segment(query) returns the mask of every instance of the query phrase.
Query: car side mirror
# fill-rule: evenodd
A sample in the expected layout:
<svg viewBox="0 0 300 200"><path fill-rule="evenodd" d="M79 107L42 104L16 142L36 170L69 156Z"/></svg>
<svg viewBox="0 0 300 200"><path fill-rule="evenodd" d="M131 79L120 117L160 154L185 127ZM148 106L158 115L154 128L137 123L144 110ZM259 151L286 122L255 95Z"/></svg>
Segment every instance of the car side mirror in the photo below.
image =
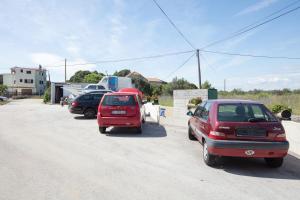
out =
<svg viewBox="0 0 300 200"><path fill-rule="evenodd" d="M143 100L142 103L143 104L145 104L149 102L147 100Z"/></svg>
<svg viewBox="0 0 300 200"><path fill-rule="evenodd" d="M193 116L193 112L192 111L188 111L187 114L189 116Z"/></svg>

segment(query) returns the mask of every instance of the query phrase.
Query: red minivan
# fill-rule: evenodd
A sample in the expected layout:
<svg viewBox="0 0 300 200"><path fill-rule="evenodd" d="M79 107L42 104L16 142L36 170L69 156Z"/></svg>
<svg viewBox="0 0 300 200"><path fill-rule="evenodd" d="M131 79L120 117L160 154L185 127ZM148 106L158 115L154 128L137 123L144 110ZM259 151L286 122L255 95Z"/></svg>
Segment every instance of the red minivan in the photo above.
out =
<svg viewBox="0 0 300 200"><path fill-rule="evenodd" d="M142 125L145 121L145 113L144 106L141 99L139 95L135 93L123 92L117 92L113 93L106 93L100 102L98 109L97 118L100 133L106 133L106 128L111 126L118 127L131 127L136 128L138 133L142 133Z"/></svg>
<svg viewBox="0 0 300 200"><path fill-rule="evenodd" d="M199 140L203 146L203 158L206 164L212 166L216 164L216 158L221 156L240 157L245 157L264 158L267 164L271 167L280 167L283 162L283 158L288 154L289 144L286 138L285 131L281 123L264 105L258 102L245 100L220 100L208 100L197 107L194 113L190 111L187 114L191 117L188 123L189 130L188 131L189 139L194 140Z"/></svg>

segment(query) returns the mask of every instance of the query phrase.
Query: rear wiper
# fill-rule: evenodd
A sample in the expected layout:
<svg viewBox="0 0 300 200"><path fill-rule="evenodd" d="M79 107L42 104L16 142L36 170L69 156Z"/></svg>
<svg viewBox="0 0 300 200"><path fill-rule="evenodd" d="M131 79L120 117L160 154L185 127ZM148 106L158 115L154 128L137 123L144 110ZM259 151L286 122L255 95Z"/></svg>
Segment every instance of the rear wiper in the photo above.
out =
<svg viewBox="0 0 300 200"><path fill-rule="evenodd" d="M264 118L250 118L249 117L248 122L265 122L268 121Z"/></svg>

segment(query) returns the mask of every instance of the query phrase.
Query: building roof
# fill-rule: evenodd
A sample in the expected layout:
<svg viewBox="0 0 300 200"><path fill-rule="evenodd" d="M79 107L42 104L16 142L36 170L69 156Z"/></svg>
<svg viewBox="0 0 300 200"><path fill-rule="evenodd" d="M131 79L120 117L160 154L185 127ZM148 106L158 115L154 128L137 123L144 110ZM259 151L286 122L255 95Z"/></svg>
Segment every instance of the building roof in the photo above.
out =
<svg viewBox="0 0 300 200"><path fill-rule="evenodd" d="M15 67L10 68L13 69L23 69L27 70L25 69L32 70L36 70L38 71L43 70L47 70L45 68L41 68L37 67L38 68L23 67L19 67L15 66Z"/></svg>
<svg viewBox="0 0 300 200"><path fill-rule="evenodd" d="M164 81L158 78L154 78L150 77L146 79L150 82L153 82L164 83Z"/></svg>

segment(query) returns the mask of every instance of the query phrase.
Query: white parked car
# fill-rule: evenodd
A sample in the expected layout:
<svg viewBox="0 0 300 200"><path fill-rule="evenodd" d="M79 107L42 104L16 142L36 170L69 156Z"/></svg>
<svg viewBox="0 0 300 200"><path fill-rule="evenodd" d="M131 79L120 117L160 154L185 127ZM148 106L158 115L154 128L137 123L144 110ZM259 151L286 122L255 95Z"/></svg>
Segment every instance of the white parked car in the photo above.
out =
<svg viewBox="0 0 300 200"><path fill-rule="evenodd" d="M91 84L87 85L83 90L83 93L86 93L94 91L108 91L103 85L97 84Z"/></svg>
<svg viewBox="0 0 300 200"><path fill-rule="evenodd" d="M1 96L0 97L0 101L7 101L9 99L7 97Z"/></svg>

